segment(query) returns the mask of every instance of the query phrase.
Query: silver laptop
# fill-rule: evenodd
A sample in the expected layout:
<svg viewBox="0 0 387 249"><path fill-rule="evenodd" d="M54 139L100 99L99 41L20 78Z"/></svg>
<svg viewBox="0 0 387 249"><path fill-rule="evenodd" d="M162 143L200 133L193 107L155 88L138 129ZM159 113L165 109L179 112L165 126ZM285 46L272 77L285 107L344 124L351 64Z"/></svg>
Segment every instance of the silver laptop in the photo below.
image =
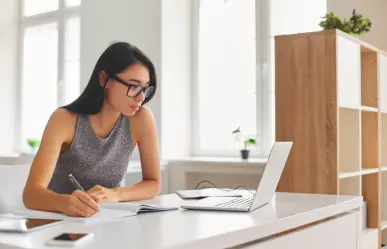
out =
<svg viewBox="0 0 387 249"><path fill-rule="evenodd" d="M274 195L291 149L293 142L275 142L272 148L261 178L255 193L251 192L243 197L210 197L188 204L181 205L181 208L185 209L225 211L229 211L250 212L270 202Z"/></svg>

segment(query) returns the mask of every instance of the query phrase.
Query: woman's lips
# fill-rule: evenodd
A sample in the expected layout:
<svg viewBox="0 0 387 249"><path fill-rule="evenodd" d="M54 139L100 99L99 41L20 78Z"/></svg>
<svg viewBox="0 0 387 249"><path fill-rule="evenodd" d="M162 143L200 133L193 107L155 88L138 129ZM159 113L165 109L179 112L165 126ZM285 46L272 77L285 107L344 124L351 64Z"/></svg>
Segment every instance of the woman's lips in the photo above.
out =
<svg viewBox="0 0 387 249"><path fill-rule="evenodd" d="M138 111L139 110L139 106L131 106L131 107L134 111Z"/></svg>

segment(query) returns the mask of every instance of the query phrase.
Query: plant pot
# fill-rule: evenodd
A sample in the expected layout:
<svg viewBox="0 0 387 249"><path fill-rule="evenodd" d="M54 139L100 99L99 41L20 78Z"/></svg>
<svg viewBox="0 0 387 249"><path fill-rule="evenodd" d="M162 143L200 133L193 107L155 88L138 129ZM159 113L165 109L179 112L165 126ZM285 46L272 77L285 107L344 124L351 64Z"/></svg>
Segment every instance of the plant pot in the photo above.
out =
<svg viewBox="0 0 387 249"><path fill-rule="evenodd" d="M247 150L241 150L241 155L242 159L248 159L249 157L249 152L251 151Z"/></svg>
<svg viewBox="0 0 387 249"><path fill-rule="evenodd" d="M36 154L39 148L40 147L36 146L34 147L30 147L30 153L35 154Z"/></svg>

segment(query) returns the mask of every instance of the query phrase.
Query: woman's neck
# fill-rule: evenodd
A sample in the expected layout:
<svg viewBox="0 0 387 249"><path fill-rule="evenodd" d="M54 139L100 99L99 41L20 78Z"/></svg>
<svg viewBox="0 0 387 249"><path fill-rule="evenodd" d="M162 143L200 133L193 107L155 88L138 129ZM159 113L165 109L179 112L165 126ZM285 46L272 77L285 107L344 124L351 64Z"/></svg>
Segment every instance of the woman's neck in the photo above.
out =
<svg viewBox="0 0 387 249"><path fill-rule="evenodd" d="M102 106L101 111L97 114L93 115L90 117L93 123L99 127L101 129L108 129L108 130L112 128L118 120L120 116L120 113L115 110L112 106L105 102Z"/></svg>

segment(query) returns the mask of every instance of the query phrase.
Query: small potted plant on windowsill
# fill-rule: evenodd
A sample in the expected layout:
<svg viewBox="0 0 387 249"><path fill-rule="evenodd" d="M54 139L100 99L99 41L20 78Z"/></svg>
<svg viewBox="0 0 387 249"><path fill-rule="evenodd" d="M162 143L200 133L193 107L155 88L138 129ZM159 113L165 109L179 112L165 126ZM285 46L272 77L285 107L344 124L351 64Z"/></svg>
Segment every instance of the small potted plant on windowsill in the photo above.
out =
<svg viewBox="0 0 387 249"><path fill-rule="evenodd" d="M249 158L250 151L250 147L256 145L256 139L254 138L248 137L243 139L243 149L240 150L241 155L242 159L246 160L247 159ZM242 133L240 127L239 127L233 131L232 132L233 136L234 134L237 140L241 140L241 135Z"/></svg>
<svg viewBox="0 0 387 249"><path fill-rule="evenodd" d="M27 142L31 149L31 153L34 154L36 153L40 145L40 140L36 139L28 139Z"/></svg>

